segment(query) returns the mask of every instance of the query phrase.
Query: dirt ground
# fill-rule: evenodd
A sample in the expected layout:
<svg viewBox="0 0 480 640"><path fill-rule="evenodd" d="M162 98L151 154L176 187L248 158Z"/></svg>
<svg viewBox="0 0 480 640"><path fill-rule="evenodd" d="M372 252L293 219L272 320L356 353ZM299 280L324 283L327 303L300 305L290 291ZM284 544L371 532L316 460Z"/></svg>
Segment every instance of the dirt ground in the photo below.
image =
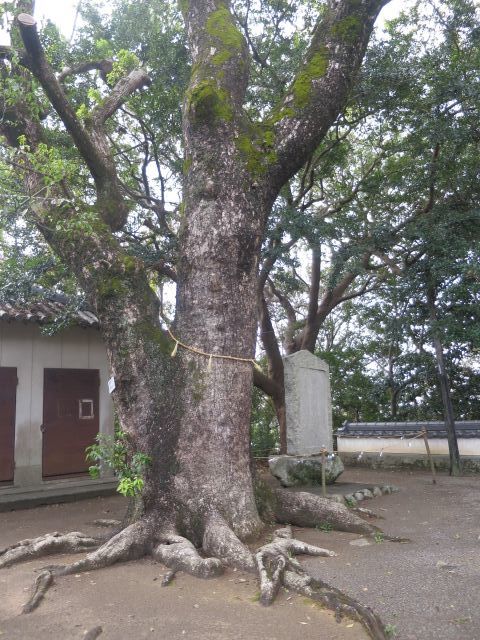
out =
<svg viewBox="0 0 480 640"><path fill-rule="evenodd" d="M411 544L372 541L368 546L354 546L361 536L344 533L294 529L296 537L338 551L338 558L306 558L304 562L312 573L343 589L374 608L395 630L397 640L480 640L480 517L480 477L454 479L442 475L434 487L428 474L357 470L346 470L341 480L369 484L396 484L401 492L373 499L366 505L385 517L380 523L387 533L412 538ZM99 571L60 578L37 610L31 614L20 616L19 612L28 595L37 569L53 561L41 559L0 571L0 639L74 640L82 638L86 630L98 625L104 628L100 640L157 638L162 639L237 640L364 640L366 635L359 625L347 621L337 624L331 614L298 597L283 593L272 607L265 609L256 602L257 586L253 576L230 571L220 578L204 581L181 575L167 588L159 586L166 568L148 559L119 565ZM121 497L88 500L0 514L0 547L50 531L80 530L90 534L99 531L89 523L96 518L118 518L123 514L124 503ZM65 563L79 556L55 556L53 563Z"/></svg>

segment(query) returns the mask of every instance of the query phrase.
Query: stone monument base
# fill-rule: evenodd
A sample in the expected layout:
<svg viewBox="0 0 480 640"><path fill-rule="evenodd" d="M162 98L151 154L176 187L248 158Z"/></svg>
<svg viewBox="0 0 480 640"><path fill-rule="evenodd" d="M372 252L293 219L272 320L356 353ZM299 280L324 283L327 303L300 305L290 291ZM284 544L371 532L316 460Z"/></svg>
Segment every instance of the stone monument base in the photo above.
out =
<svg viewBox="0 0 480 640"><path fill-rule="evenodd" d="M281 483L284 487L310 485L310 486L321 485L322 479L322 455L317 455L303 456L285 455L273 456L268 460L270 471ZM337 454L329 454L325 460L326 484L332 484L339 477L344 470L344 466L341 460Z"/></svg>

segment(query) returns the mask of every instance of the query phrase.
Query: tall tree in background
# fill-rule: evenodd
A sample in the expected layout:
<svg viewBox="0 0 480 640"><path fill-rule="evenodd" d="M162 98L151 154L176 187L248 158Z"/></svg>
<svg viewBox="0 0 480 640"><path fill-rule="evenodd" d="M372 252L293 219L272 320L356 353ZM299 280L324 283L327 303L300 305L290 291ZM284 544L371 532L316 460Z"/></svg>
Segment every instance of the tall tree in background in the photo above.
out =
<svg viewBox="0 0 480 640"><path fill-rule="evenodd" d="M460 245L464 242L475 252L471 230L475 227L475 209L478 205L478 109L480 94L478 79L478 8L469 0L416 5L388 26L389 40L374 43L362 76L342 116L307 163L296 182L292 181L275 220L278 227L269 236L260 273L261 336L269 366L269 377L254 373L258 385L274 399L279 421L281 446L285 446L284 390L282 353L292 353L302 348L313 352L324 323L337 306L380 288L392 275L400 279L426 252L442 245L445 254L439 261L445 279L457 271L457 257L466 253ZM391 389L391 410L382 416L394 418L400 389L394 386L393 364L403 338L391 324L388 377ZM301 274L300 262L291 256L292 247L301 246L312 254L309 275ZM435 238L432 229L442 228L450 218L454 235L447 234L441 239ZM418 285L409 280L410 294L415 299ZM457 202L462 201L462 206L453 206L453 193Z"/></svg>
<svg viewBox="0 0 480 640"><path fill-rule="evenodd" d="M378 12L388 0L332 0L321 5L313 25L311 40L281 98L254 120L245 113L251 53L228 2L213 0L180 2L192 70L183 99L184 180L178 245L176 321L168 337L159 323L159 305L142 259L127 252L120 239L134 203L129 172L117 162L115 117L132 95L151 81L126 54L118 65L107 60L84 60L61 69L61 51L47 52L37 30L31 1L16 2L16 25L11 48L3 48L2 77L10 92L0 130L11 149L11 162L22 169L28 201L27 215L62 262L70 267L98 316L116 384L113 400L131 452L146 454L152 462L145 469L142 516L78 562L46 573L57 575L91 569L150 553L169 566L203 576L217 575L225 565L260 571L263 602L270 603L280 582L361 620L374 638L385 638L384 626L370 610L311 579L289 558L289 552L321 552L288 538L277 538L254 558L244 541L259 534L263 526L256 504L249 460L249 422L256 323L258 263L267 220L281 189L313 153L343 107L363 57ZM269 505L277 521L309 525L324 519L343 529L373 534L375 528L341 506L307 494L291 494L279 489ZM108 86L100 95L88 91L96 104L89 109L77 104L74 78L97 68ZM159 202L154 212L161 221L165 214ZM84 193L74 190L83 177Z"/></svg>

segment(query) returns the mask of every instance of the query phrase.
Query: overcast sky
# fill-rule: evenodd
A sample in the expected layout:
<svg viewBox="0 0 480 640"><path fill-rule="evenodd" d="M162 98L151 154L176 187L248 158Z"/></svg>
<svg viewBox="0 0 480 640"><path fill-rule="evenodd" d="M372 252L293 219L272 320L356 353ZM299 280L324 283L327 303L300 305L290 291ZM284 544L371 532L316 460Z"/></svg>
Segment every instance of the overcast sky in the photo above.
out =
<svg viewBox="0 0 480 640"><path fill-rule="evenodd" d="M35 14L38 19L48 18L57 24L67 38L69 38L71 34L75 18L76 10L79 0L36 0L36 7ZM411 3L404 0L391 0L391 2L383 9L379 18L379 23L386 19L390 19L398 14L403 7Z"/></svg>

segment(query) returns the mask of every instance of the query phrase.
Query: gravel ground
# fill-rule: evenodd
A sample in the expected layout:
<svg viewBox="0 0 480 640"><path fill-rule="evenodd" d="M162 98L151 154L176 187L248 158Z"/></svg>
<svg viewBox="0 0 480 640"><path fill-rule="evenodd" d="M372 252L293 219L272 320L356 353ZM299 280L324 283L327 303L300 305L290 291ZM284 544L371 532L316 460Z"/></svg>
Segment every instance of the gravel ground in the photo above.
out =
<svg viewBox="0 0 480 640"><path fill-rule="evenodd" d="M411 538L410 544L371 541L367 546L354 546L361 536L343 533L295 529L296 537L338 551L338 558L305 558L304 562L312 573L355 596L375 609L396 632L396 640L480 640L480 477L454 478L440 475L436 486L432 485L430 476L422 473L374 471L348 469L342 476L342 481L369 484L396 484L401 492L362 502L385 518L380 524L388 534ZM0 572L0 639L73 640L82 638L85 630L100 624L104 631L100 640L121 640L129 638L193 638L197 640L314 640L365 640L362 628L347 621L337 625L331 615L296 597L283 593L273 607L265 610L254 601L258 586L251 576L229 571L222 577L207 582L181 575L165 590L159 586L165 568L147 559L116 566L96 572L63 577L49 592L37 612L19 617L19 611L28 594L34 571L51 560L32 561ZM50 531L82 530L90 534L99 530L88 523L97 518L118 518L124 512L123 498L114 496L0 514L0 547ZM70 561L75 556L55 558L56 563Z"/></svg>
<svg viewBox="0 0 480 640"><path fill-rule="evenodd" d="M342 476L342 481L379 484L387 483L399 486L400 492L360 503L386 518L378 523L388 534L411 538L411 544L383 542L358 547L348 543L360 538L351 534L311 532L306 530L296 535L308 541L313 535L315 542L337 551L341 555L329 562L318 559L306 559L305 563L313 574L348 592L369 605L380 614L385 622L395 626L397 640L480 640L480 477L451 478L446 475L438 475L437 484L433 486L430 475L420 472L392 472L348 469Z"/></svg>

